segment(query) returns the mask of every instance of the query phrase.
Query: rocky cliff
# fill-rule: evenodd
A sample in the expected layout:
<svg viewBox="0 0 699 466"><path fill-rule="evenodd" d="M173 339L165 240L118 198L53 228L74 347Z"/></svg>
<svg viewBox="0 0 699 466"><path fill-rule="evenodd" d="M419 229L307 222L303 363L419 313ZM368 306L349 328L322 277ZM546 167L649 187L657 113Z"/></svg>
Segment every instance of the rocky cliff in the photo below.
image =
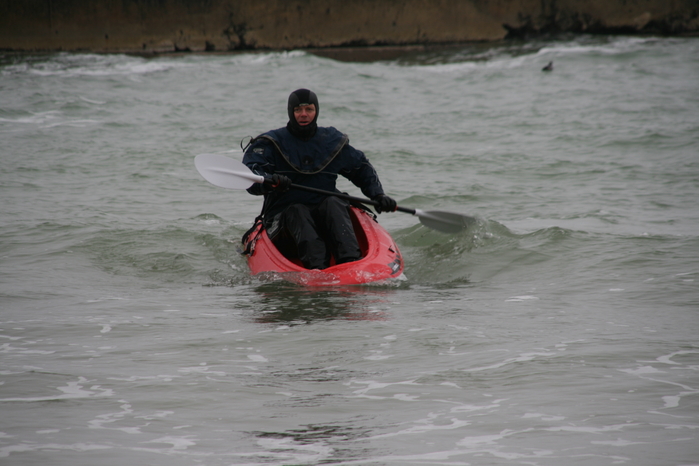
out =
<svg viewBox="0 0 699 466"><path fill-rule="evenodd" d="M389 45L428 44L498 40L508 37L557 32L699 34L699 0L27 0L0 0L0 49L25 51L48 50L86 50L100 52L228 51L246 49L285 49L358 45Z"/></svg>

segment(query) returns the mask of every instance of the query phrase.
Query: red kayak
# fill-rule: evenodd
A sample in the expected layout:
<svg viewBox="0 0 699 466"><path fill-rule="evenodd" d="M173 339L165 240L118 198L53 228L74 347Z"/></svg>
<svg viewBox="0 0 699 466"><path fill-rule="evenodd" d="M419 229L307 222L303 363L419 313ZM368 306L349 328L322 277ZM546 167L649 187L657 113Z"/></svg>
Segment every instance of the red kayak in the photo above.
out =
<svg viewBox="0 0 699 466"><path fill-rule="evenodd" d="M331 266L323 270L311 270L304 268L298 260L291 260L282 255L268 237L260 222L248 237L244 245L250 270L253 275L268 273L278 274L286 280L307 286L322 286L355 285L388 281L402 276L404 265L400 251L391 236L378 222L372 213L352 206L351 211L352 222L363 255L361 260Z"/></svg>

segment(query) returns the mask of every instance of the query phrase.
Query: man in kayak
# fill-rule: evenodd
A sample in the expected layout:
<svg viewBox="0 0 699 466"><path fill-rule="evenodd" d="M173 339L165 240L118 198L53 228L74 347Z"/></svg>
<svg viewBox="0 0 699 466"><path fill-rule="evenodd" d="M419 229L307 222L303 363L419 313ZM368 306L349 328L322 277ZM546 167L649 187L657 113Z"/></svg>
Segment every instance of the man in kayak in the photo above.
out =
<svg viewBox="0 0 699 466"><path fill-rule="evenodd" d="M347 136L333 127L318 127L319 104L316 94L306 89L298 89L289 96L287 109L289 118L287 126L263 134L251 140L245 150L243 162L256 174L272 178L272 183L254 184L247 191L254 195L264 195L263 222L269 236L280 251L288 257L298 257L306 269L323 269L329 266L331 253L337 264L359 260L361 253L351 222L348 202L334 196L327 196L290 188L291 183L339 193L336 187L337 175L342 175L360 188L363 194L378 203L377 212L392 212L396 210L397 202L385 194L376 171L362 152L349 145Z"/></svg>

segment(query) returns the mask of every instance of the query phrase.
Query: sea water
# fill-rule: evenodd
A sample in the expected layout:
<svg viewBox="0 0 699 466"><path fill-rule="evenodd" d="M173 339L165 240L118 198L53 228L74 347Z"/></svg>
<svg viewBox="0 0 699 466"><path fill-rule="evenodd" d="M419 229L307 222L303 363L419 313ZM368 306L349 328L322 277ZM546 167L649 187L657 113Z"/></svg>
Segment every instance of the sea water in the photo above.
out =
<svg viewBox="0 0 699 466"><path fill-rule="evenodd" d="M0 54L0 464L17 465L445 465L699 465L699 38L567 36L541 40L402 50L391 56L350 60L306 51L156 56L73 54ZM397 240L405 259L405 281L371 286L309 289L272 277L251 277L238 250L240 238L261 208L261 198L209 185L193 168L196 153L218 153L239 159L241 140L286 125L286 96L298 87L312 88L320 98L320 125L338 127L373 163L387 192L405 207L463 213L479 220L460 235L433 232L405 213L381 214L379 220ZM359 190L343 179L338 187L358 196ZM554 71L541 71L552 60Z"/></svg>

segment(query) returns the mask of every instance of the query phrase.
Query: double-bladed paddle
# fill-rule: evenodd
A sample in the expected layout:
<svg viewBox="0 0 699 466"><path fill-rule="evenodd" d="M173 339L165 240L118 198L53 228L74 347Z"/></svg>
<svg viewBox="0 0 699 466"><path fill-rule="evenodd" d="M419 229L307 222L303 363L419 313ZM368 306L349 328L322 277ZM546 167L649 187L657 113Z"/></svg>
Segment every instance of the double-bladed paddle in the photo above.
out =
<svg viewBox="0 0 699 466"><path fill-rule="evenodd" d="M250 187L252 183L271 183L270 179L254 174L241 162L235 160L219 154L200 154L195 157L195 166L204 179L214 185L225 188L242 190ZM461 214L439 211L425 211L397 206L397 211L417 216L425 226L446 233L457 233L465 229L470 225L476 222L475 218ZM350 196L343 193L332 192L295 184L291 184L291 188L337 197L350 201L376 206L380 204L372 200Z"/></svg>

